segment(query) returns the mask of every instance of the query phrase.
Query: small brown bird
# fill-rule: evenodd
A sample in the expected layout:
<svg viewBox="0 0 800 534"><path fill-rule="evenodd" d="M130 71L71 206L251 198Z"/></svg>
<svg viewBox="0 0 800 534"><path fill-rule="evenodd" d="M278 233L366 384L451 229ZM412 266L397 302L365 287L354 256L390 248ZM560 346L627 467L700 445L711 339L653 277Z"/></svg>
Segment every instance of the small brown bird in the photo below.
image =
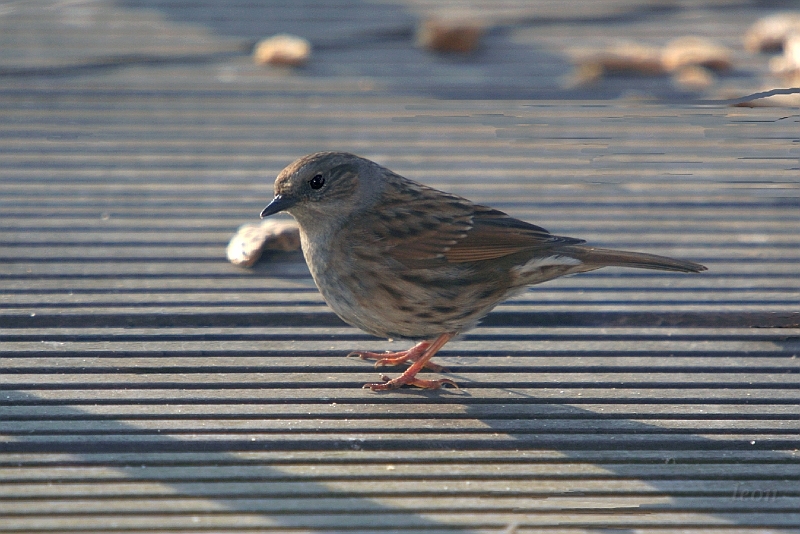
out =
<svg viewBox="0 0 800 534"><path fill-rule="evenodd" d="M373 390L390 390L407 384L435 390L444 384L457 385L450 379L432 380L417 378L417 373L424 367L440 372L443 368L429 361L452 337L471 328L501 302L533 285L568 274L591 271L608 265L696 273L707 269L700 264L649 254L596 248L584 245L584 240L552 235L546 230L493 209L405 178L372 161L348 153L322 152L304 156L286 167L275 180L273 201L261 212L261 218L286 210L299 223L302 251L313 278L324 299L342 320L377 337L418 339L419 343L409 350L392 353L355 352L350 354L377 361L376 366L413 362L401 376L364 385Z"/></svg>

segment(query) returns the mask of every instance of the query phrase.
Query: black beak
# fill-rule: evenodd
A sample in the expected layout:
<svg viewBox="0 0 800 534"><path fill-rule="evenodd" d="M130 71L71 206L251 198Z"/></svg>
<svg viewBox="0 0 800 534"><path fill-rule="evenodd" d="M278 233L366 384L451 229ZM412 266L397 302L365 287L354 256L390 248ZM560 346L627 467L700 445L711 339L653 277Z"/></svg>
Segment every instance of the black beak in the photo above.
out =
<svg viewBox="0 0 800 534"><path fill-rule="evenodd" d="M276 195L270 203L260 214L261 218L264 218L282 211L293 206L296 202L294 199L280 195Z"/></svg>

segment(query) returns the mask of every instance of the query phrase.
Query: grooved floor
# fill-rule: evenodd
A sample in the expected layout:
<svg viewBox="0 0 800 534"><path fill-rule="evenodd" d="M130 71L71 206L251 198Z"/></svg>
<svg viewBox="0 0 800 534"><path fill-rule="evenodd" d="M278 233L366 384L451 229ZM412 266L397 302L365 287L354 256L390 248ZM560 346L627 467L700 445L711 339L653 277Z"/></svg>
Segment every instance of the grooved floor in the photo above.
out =
<svg viewBox="0 0 800 534"><path fill-rule="evenodd" d="M125 21L126 38L160 60L98 61L100 25L83 35L79 22L59 18L70 6L8 3L6 14L53 38L68 34L69 50L55 50L64 66L9 52L0 72L0 532L699 532L797 532L800 528L800 119L797 108L744 108L624 99L431 99L427 82L396 92L379 77L367 81L343 59L336 77L314 69L297 73L261 71L238 49L242 36L218 36L204 25L220 7L151 1L148 11L120 2L75 4L96 11L94 21ZM256 220L282 167L300 155L325 148L353 151L403 174L592 244L688 258L710 267L698 276L610 268L539 285L496 308L479 327L447 345L438 357L461 390L372 392L360 388L380 375L369 363L343 356L352 349L395 350L408 343L375 339L342 323L325 305L298 253L273 253L251 271L233 267L225 258L225 245L240 224ZM368 24L396 36L425 2L409 2L406 18L392 19L392 4L384 1ZM606 25L622 3L609 1L597 20L581 12L582 24ZM643 17L651 3L637 2L630 16ZM136 28L148 28L163 41L148 42ZM519 13L526 5L509 2L496 9ZM277 12L291 22L298 13L286 5ZM38 49L9 33L20 51ZM182 10L191 24L169 19ZM339 2L358 13L358 2Z"/></svg>

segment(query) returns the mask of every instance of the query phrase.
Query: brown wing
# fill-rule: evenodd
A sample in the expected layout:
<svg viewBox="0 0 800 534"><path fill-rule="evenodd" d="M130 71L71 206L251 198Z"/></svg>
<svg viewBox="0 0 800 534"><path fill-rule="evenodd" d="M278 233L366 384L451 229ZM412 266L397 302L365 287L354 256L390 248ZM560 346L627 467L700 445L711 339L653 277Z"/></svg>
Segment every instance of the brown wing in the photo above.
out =
<svg viewBox="0 0 800 534"><path fill-rule="evenodd" d="M404 183L392 188L392 194L384 194L384 199L364 216L364 225L362 229L370 234L370 240L383 253L405 264L428 260L444 260L455 263L487 260L502 257L528 249L548 249L562 245L579 244L583 240L554 236L544 229L509 216L501 211L474 204L465 199L412 182L409 186Z"/></svg>
<svg viewBox="0 0 800 534"><path fill-rule="evenodd" d="M444 253L449 262L462 262L486 260L505 256L525 250L550 249L564 245L578 244L585 241L578 239L552 235L545 229L510 216L498 210L474 204L474 211L471 228L463 239L458 240L451 248Z"/></svg>

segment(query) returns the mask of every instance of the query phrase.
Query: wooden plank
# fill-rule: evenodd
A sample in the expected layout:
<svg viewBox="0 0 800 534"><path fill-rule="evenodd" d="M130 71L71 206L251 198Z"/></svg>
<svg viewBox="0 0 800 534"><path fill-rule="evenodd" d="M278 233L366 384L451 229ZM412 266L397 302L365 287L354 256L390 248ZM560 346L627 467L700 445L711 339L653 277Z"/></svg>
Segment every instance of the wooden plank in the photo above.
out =
<svg viewBox="0 0 800 534"><path fill-rule="evenodd" d="M572 45L599 46L620 34L660 46L680 30L703 32L734 48L737 72L718 80L718 95L758 89L769 58L740 51L739 37L766 8L688 3L672 8L646 1L576 3L568 17L562 3L511 1L479 6L490 28L482 53L468 59L437 58L414 48L410 39L416 19L441 8L470 11L477 3L339 1L331 4L233 2L224 17L215 3L120 3L9 5L0 20L0 160L0 532L99 532L297 531L346 532L593 532L609 528L646 532L792 532L800 528L799 379L800 319L798 116L793 109L693 105L664 80L608 79L593 89L562 87ZM707 274L688 276L609 269L540 285L499 306L478 328L445 347L439 357L462 390L373 392L360 388L381 375L370 363L343 357L351 349L406 349L407 342L375 339L344 325L326 308L298 253L270 255L252 271L226 263L224 247L238 225L257 220L281 168L303 153L324 149L350 150L384 163L397 172L595 244L693 258L711 267ZM316 55L305 70L276 72L253 66L246 54L252 41L271 29L311 32ZM604 100L633 90L673 100L659 103L635 98Z"/></svg>

